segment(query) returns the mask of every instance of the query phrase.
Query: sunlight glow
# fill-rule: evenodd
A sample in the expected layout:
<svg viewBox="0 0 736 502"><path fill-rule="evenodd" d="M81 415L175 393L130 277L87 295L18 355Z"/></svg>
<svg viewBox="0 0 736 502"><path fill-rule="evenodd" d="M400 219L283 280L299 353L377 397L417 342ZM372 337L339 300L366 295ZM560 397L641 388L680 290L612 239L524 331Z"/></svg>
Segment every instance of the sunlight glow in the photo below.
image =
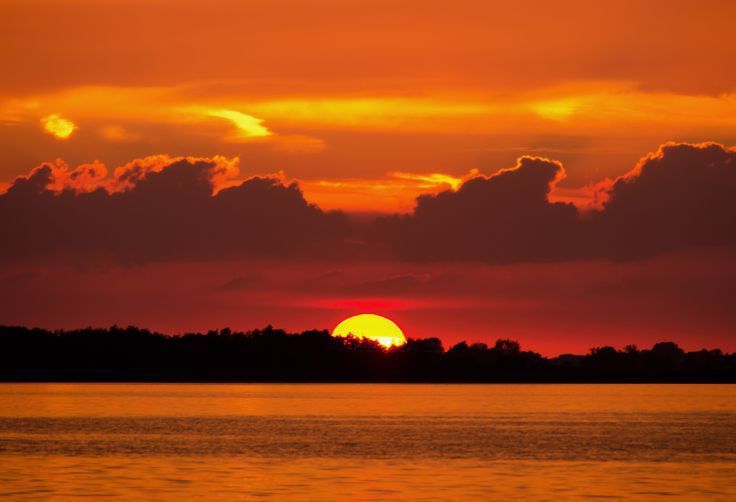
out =
<svg viewBox="0 0 736 502"><path fill-rule="evenodd" d="M547 101L535 103L533 107L536 114L544 118L557 121L565 120L575 113L580 104L575 99L559 99L557 100Z"/></svg>
<svg viewBox="0 0 736 502"><path fill-rule="evenodd" d="M447 128L446 121L483 117L489 114L493 109L487 104L425 99L392 97L394 98L335 99L286 99L253 103L249 108L260 115L288 124L308 124L323 127L348 127L361 129L404 130L433 130Z"/></svg>
<svg viewBox="0 0 736 502"><path fill-rule="evenodd" d="M33 95L24 100L0 98L0 120L13 122L36 121L42 116L45 130L59 138L68 137L77 126L60 115L59 110L73 110L75 119L98 125L99 136L111 142L134 141L121 128L130 133L143 125L164 139L187 132L170 127L189 127L220 143L222 128L201 123L206 119L226 120L232 129L225 140L240 144L269 137L270 147L287 152L321 152L330 141L328 130L355 131L396 131L416 133L488 134L501 133L519 137L520 142L547 132L551 122L564 123L567 133L608 138L640 133L649 134L656 128L659 139L693 135L695 130L700 135L719 137L736 127L736 93L726 93L715 96L643 91L614 82L591 84L571 84L561 89L545 90L542 95L525 93L503 95L442 93L419 96L395 96L352 98L324 95L291 97L287 94L278 98L227 96L212 102L213 97L182 86L158 87L123 87L79 86L44 94ZM289 138L284 138L284 130L288 130ZM396 165L397 170L406 171L404 167ZM390 148L404 149L391 143Z"/></svg>
<svg viewBox="0 0 736 502"><path fill-rule="evenodd" d="M427 174L403 172L399 171L396 171L388 173L389 176L397 179L417 182L417 188L436 188L446 185L455 190L461 186L466 177L458 177L447 174L439 173L431 173ZM477 174L477 170L473 170L474 173Z"/></svg>
<svg viewBox="0 0 736 502"><path fill-rule="evenodd" d="M78 128L72 121L63 118L58 114L52 114L42 118L41 121L45 131L59 139L66 139L70 137L73 132Z"/></svg>

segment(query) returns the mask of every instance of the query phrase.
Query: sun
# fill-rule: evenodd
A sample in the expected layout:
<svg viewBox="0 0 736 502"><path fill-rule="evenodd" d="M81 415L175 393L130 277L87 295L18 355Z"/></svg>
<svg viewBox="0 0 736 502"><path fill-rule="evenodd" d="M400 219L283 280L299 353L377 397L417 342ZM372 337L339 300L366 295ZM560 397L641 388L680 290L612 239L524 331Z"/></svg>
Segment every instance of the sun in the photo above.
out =
<svg viewBox="0 0 736 502"><path fill-rule="evenodd" d="M385 347L398 346L406 343L406 339L402 331L394 322L387 318L373 314L360 314L346 319L339 323L333 330L332 335L342 337L352 335L358 338L365 338L376 341Z"/></svg>

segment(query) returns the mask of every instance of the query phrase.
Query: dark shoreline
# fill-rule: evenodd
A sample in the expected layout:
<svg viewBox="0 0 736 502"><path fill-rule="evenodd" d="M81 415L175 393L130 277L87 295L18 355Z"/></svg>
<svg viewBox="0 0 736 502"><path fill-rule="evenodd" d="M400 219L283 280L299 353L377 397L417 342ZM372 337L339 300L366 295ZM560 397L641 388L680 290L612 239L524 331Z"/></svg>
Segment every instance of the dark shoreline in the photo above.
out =
<svg viewBox="0 0 736 502"><path fill-rule="evenodd" d="M585 355L568 354L548 359L532 351L522 350L518 342L501 338L494 345L458 343L446 350L438 338L411 339L404 345L387 349L370 340L332 337L329 332L316 330L293 334L271 327L247 332L217 331L169 336L134 327L59 331L0 326L0 382L46 382L235 383L486 383L575 384L598 383L659 384L736 383L736 354L727 354L717 349L686 352L672 342L661 342L646 350L628 344L622 351L612 347L594 347Z"/></svg>

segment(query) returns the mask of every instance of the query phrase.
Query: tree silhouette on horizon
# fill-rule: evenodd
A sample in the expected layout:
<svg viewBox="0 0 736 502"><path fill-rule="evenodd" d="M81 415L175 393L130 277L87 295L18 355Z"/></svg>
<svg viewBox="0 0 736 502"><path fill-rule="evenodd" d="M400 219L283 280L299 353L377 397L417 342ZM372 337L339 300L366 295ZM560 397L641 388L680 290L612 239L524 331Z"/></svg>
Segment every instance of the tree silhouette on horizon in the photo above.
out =
<svg viewBox="0 0 736 502"><path fill-rule="evenodd" d="M291 333L269 326L262 329L234 333L230 328L171 336L131 326L54 331L13 326L0 326L0 379L8 381L244 381L407 382L701 382L736 382L736 354L725 354L717 349L685 352L674 342L658 342L650 350L627 344L621 351L611 346L595 347L586 355L565 354L551 359L523 349L518 341L501 338L491 347L484 343L459 342L446 350L439 338L408 338L406 344L387 348L372 340L353 337L334 337L326 330L310 330L299 333Z"/></svg>

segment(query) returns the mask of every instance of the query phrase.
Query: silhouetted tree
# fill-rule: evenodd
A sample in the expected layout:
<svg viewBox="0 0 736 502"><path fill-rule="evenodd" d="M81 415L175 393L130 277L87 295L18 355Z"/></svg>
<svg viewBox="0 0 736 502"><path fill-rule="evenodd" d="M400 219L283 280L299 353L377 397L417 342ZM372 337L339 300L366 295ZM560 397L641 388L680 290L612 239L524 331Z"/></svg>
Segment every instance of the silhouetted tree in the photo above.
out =
<svg viewBox="0 0 736 502"><path fill-rule="evenodd" d="M703 350L686 353L672 342L657 343L649 350L641 350L630 344L620 351L608 346L593 348L586 356L566 354L549 360L532 351L522 351L518 342L500 338L491 349L484 343L461 342L445 351L439 338L409 339L405 345L387 349L374 341L352 337L332 337L327 330L312 330L293 335L271 326L247 332L235 332L228 328L209 331L205 334L189 333L178 336L168 336L133 327L87 328L69 331L56 331L0 326L0 380L58 380L237 381L450 381L465 382L534 381L736 381L736 354L725 354L719 350Z"/></svg>
<svg viewBox="0 0 736 502"><path fill-rule="evenodd" d="M516 341L511 340L507 339L498 339L494 347L495 350L504 354L511 355L518 354L520 351L520 344Z"/></svg>

